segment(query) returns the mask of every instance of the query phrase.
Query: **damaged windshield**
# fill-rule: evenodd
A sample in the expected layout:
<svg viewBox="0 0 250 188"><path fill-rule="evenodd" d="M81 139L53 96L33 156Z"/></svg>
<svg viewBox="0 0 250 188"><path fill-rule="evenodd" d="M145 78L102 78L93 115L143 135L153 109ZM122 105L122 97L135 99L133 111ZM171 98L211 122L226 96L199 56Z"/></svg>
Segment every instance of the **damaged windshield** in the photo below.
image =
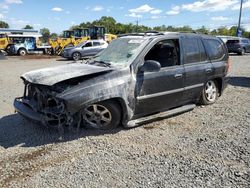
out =
<svg viewBox="0 0 250 188"><path fill-rule="evenodd" d="M109 45L107 49L106 49L102 52L95 58L92 60L98 62L103 62L107 63L111 65L125 66L136 57L141 46L142 46L148 41L142 38L121 38L116 40L115 40Z"/></svg>

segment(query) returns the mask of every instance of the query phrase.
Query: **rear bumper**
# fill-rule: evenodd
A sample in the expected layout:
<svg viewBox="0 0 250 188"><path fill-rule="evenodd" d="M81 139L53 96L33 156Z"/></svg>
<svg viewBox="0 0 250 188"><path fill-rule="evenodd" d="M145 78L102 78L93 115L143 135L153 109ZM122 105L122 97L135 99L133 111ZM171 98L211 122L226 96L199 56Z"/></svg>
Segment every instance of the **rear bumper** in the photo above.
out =
<svg viewBox="0 0 250 188"><path fill-rule="evenodd" d="M222 96L222 94L227 87L229 82L229 77L225 77L222 79L222 83L221 94Z"/></svg>
<svg viewBox="0 0 250 188"><path fill-rule="evenodd" d="M31 107L26 104L27 103L22 102L22 98L16 98L14 101L14 107L16 111L17 112L21 115L28 119L32 121L40 124L44 124L43 121L43 115L39 113L34 111Z"/></svg>
<svg viewBox="0 0 250 188"><path fill-rule="evenodd" d="M231 53L241 53L242 51L242 49L240 48L232 48L230 49L229 47L228 52Z"/></svg>

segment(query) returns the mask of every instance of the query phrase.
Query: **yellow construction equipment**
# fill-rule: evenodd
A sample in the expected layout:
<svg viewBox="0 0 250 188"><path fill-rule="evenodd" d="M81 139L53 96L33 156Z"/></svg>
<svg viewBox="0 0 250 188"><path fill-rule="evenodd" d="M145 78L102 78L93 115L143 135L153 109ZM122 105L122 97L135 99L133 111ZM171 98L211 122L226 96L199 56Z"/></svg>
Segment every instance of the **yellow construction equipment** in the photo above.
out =
<svg viewBox="0 0 250 188"><path fill-rule="evenodd" d="M8 36L6 35L1 35L0 38L0 50L6 50L6 49L11 43L11 42Z"/></svg>
<svg viewBox="0 0 250 188"><path fill-rule="evenodd" d="M112 34L105 34L105 27L99 26L91 26L87 28L75 28L71 30L67 30L63 31L63 36L56 39L49 39L49 44L52 48L54 52L54 54L59 55L61 54L65 47L75 46L87 40L94 39L103 39L107 41L109 43L113 40L117 38L117 36Z"/></svg>
<svg viewBox="0 0 250 188"><path fill-rule="evenodd" d="M105 34L105 41L109 43L113 40L116 39L117 39L117 35L109 34Z"/></svg>

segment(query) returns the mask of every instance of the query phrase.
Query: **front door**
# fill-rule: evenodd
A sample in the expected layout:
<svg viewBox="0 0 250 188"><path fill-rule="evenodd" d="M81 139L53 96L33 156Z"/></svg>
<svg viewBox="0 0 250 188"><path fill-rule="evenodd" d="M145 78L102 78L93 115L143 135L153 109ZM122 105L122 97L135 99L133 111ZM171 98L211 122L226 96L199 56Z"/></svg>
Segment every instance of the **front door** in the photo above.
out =
<svg viewBox="0 0 250 188"><path fill-rule="evenodd" d="M137 74L136 95L136 104L135 115L139 117L140 116L148 115L154 113L163 111L180 105L182 101L181 100L183 93L184 88L183 83L184 67L180 63L180 56L179 39L168 39L156 43L152 48L147 54L144 59L144 61L148 60L152 60L157 61L161 64L162 69L158 72L140 72Z"/></svg>

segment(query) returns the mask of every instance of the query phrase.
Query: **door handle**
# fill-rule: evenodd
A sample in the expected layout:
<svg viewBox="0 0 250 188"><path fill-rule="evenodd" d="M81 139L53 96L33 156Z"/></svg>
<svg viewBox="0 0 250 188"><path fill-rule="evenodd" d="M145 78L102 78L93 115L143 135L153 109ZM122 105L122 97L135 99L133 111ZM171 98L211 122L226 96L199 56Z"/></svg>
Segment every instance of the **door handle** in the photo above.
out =
<svg viewBox="0 0 250 188"><path fill-rule="evenodd" d="M180 74L175 74L174 78L175 77L176 78L180 78L184 75Z"/></svg>
<svg viewBox="0 0 250 188"><path fill-rule="evenodd" d="M212 72L212 70L213 69L209 68L207 69L206 70L207 75L208 74Z"/></svg>

